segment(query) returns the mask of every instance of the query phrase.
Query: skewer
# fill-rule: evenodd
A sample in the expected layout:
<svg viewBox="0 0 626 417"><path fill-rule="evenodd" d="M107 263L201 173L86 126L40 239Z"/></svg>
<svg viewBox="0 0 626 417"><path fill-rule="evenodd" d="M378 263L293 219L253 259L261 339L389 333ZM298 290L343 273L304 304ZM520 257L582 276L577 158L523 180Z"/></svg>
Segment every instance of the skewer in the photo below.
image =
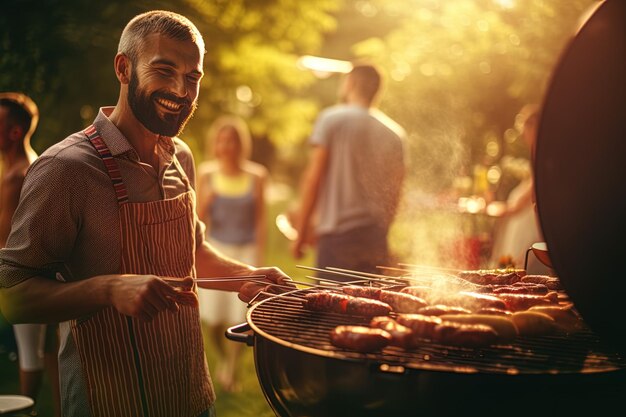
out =
<svg viewBox="0 0 626 417"><path fill-rule="evenodd" d="M333 289L337 289L337 287L349 286L351 285L365 283L369 282L369 280L365 279L364 280L346 281L341 281L327 280L323 278L312 276L307 275L306 278L322 281L327 281L331 282L335 285L333 286L328 286L320 285L320 287L324 288Z"/></svg>
<svg viewBox="0 0 626 417"><path fill-rule="evenodd" d="M247 276L227 276L207 278L191 278L195 282L210 282L239 281L254 281L255 279L259 279L266 278L266 275L251 275ZM176 282L181 282L187 278L162 277L163 281Z"/></svg>
<svg viewBox="0 0 626 417"><path fill-rule="evenodd" d="M422 265L411 264L405 263L400 263L397 265L413 268L413 272L416 269L424 269L431 270L444 271L454 273L464 272L462 271L464 270L458 269L441 267Z"/></svg>
<svg viewBox="0 0 626 417"><path fill-rule="evenodd" d="M289 281L295 283L295 284L307 286L312 287L316 287L329 288L331 289L336 287L333 286L321 284L318 284L300 281L291 280L293 281ZM306 276L306 278L317 280L321 280L322 279L310 276Z"/></svg>
<svg viewBox="0 0 626 417"><path fill-rule="evenodd" d="M376 268L389 270L403 272L410 274L424 274L429 272L427 271L420 271L413 269L399 268L395 267L383 266L376 266ZM446 272L441 271L439 274L448 277L458 278L457 276ZM403 279L410 279L415 280L420 278L414 275L410 276L402 276ZM430 274L429 277L433 277ZM432 273L438 271L433 271Z"/></svg>
<svg viewBox="0 0 626 417"><path fill-rule="evenodd" d="M270 297L281 297L284 299L292 301L302 302L302 298L297 297L284 294L279 294L269 293L265 291L259 291L247 304L248 308L252 306L257 300L259 298L263 296Z"/></svg>
<svg viewBox="0 0 626 417"><path fill-rule="evenodd" d="M410 269L393 267L387 266L378 266L377 264L376 268L380 269L387 270L402 272L408 272L406 273L414 272L414 270Z"/></svg>
<svg viewBox="0 0 626 417"><path fill-rule="evenodd" d="M365 277L369 277L385 279L399 279L402 277L396 277L379 274L370 273L352 270L334 267L327 267L329 270L342 272L361 275Z"/></svg>
<svg viewBox="0 0 626 417"><path fill-rule="evenodd" d="M390 279L394 281L394 278L389 277L389 279L385 279L366 277L349 273L335 271L328 269L323 269L300 265L295 266L302 269L306 269L318 272L327 273L360 279L365 281L382 282L388 284ZM399 280L395 279L396 283Z"/></svg>
<svg viewBox="0 0 626 417"><path fill-rule="evenodd" d="M439 271L438 275L432 276L433 275L421 276L403 276L402 279L403 279L421 284L425 284L429 285L433 283L433 279L440 277L444 277L458 283L471 289L477 286L471 282L458 277L458 276L452 274L444 271ZM410 274L420 274L419 271L399 268L384 266L377 266L377 268L406 272Z"/></svg>
<svg viewBox="0 0 626 417"><path fill-rule="evenodd" d="M248 276L246 277L234 277L230 278L226 277L220 277L216 279L209 278L205 278L193 279L194 282L234 282L243 281L250 282L272 287L280 288L288 290L298 289L291 286L278 284L273 282L265 281L258 279L248 279L255 276ZM172 278L162 278L167 282L182 282L182 279ZM311 284L302 282L290 281L296 284L311 285ZM256 275L261 277L265 277L265 275Z"/></svg>

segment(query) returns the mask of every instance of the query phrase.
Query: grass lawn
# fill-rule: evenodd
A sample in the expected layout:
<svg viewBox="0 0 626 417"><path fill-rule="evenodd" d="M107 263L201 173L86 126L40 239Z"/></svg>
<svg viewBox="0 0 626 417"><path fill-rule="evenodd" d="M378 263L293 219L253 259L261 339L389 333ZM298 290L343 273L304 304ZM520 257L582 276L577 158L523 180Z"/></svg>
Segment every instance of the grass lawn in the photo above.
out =
<svg viewBox="0 0 626 417"><path fill-rule="evenodd" d="M275 416L265 399L256 376L252 347L244 346L239 369L241 391L234 393L224 392L216 381L214 382L218 398L216 406L219 417L270 417ZM11 328L4 320L0 325L1 330L0 341L0 395L7 394L19 394L18 371L17 357ZM36 408L40 417L53 417L52 402L50 394L50 383L45 375L39 400ZM217 359L215 353L214 342L207 337L207 332L205 332L205 349L210 369L215 371ZM236 343L228 341L227 343Z"/></svg>

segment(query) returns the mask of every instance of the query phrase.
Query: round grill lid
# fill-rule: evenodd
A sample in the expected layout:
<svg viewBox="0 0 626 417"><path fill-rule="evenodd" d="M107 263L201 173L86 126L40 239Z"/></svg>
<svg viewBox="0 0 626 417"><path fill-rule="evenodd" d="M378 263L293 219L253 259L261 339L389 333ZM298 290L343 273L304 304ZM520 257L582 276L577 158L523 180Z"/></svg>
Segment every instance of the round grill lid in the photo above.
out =
<svg viewBox="0 0 626 417"><path fill-rule="evenodd" d="M626 99L624 78L626 74L626 2L619 0L607 0L599 4L566 48L555 70L544 102L540 119L535 159L535 178L538 215L554 268L576 306L590 326L601 336L614 342L622 352L626 352L626 181Z"/></svg>

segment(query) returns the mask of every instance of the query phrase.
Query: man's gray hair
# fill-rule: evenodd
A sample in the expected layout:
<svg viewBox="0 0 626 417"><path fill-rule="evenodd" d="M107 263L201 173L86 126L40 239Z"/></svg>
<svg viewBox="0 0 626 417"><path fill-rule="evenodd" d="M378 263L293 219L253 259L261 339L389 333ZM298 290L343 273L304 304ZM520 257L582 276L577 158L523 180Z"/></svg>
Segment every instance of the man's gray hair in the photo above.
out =
<svg viewBox="0 0 626 417"><path fill-rule="evenodd" d="M118 53L122 53L129 57L131 61L135 61L140 50L142 48L145 37L154 33L160 34L176 40L186 41L190 40L197 43L202 53L204 53L205 45L201 34L195 25L187 18L179 14L172 12L160 10L154 10L137 15L127 24L122 33L118 47Z"/></svg>

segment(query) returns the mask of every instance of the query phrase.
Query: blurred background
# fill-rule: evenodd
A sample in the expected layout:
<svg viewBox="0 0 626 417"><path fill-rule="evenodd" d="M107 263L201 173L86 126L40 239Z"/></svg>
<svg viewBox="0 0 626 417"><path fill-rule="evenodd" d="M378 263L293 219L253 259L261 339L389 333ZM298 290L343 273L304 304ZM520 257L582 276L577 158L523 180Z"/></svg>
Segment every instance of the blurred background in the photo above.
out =
<svg viewBox="0 0 626 417"><path fill-rule="evenodd" d="M104 2L85 2L77 0L4 0L0 17L0 91L21 91L33 98L40 108L40 124L32 139L37 153L91 123L99 107L116 103L119 86L112 66L122 28L134 15L152 9L165 9L184 14L198 26L205 39L207 52L198 109L181 137L192 147L197 164L206 159L204 141L209 126L219 114L237 114L249 123L253 136L253 160L267 166L272 179L268 191L268 226L270 231L266 264L277 265L298 280L305 277L288 251L288 240L276 229L275 218L297 202L297 187L308 156L307 138L320 109L335 103L341 67L311 56L343 61L366 60L378 64L387 76L380 108L406 129L409 170L402 205L391 233L391 245L398 262L468 268L487 267L496 220L484 209L490 202L506 200L508 194L530 171L530 151L521 139L519 111L527 103L540 103L560 54L575 31L583 14L597 1L589 0L180 0L163 1L111 0ZM251 352L247 352L241 366L242 388L236 393L218 392L218 416L273 416L258 386ZM0 322L0 394L17 393L17 365L11 326ZM313 253L299 263L313 265ZM211 340L207 339L207 352L211 365ZM41 398L42 409L49 399Z"/></svg>

